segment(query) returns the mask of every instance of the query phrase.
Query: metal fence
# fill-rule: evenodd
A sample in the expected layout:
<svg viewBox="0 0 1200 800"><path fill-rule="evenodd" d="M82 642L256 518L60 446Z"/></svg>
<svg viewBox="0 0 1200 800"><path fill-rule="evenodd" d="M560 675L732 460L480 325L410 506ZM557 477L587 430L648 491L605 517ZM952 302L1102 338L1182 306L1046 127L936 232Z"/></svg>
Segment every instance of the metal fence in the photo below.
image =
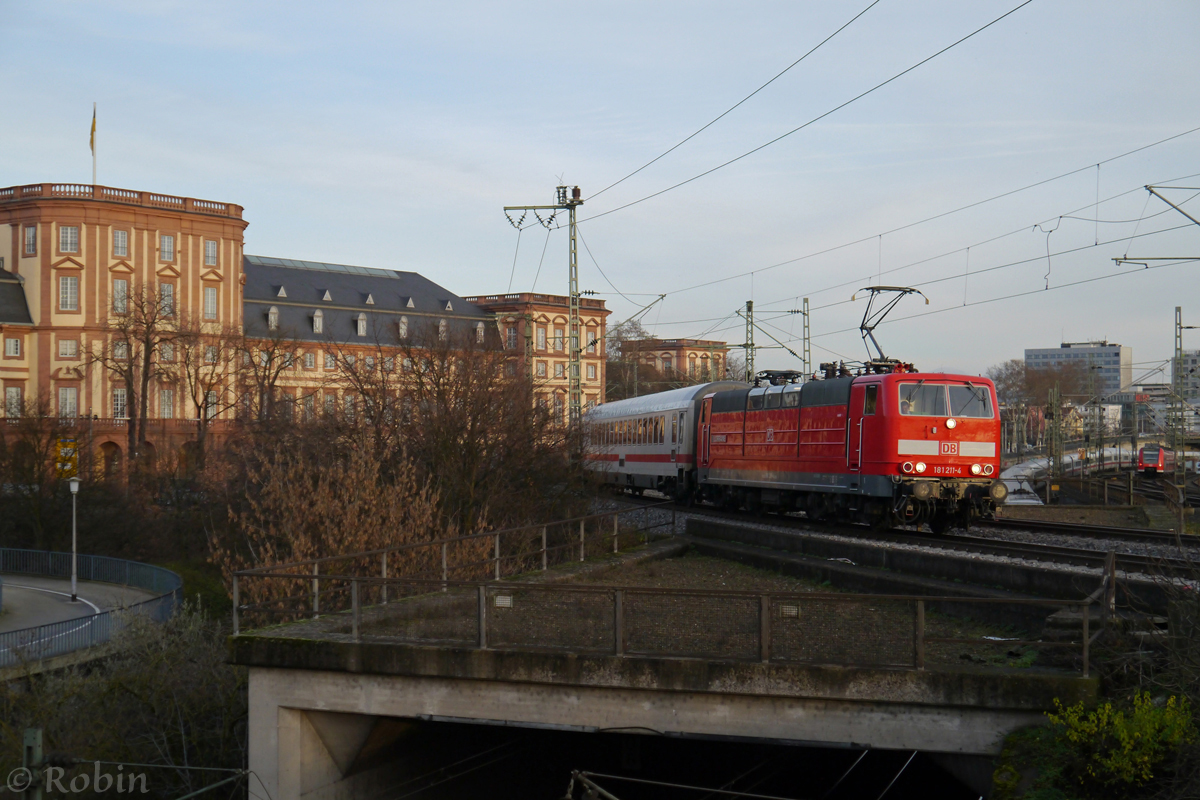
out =
<svg viewBox="0 0 1200 800"><path fill-rule="evenodd" d="M118 612L143 614L157 622L166 622L182 601L182 579L175 573L161 567L121 559L79 554L77 564L78 579L124 585L158 593L157 597L118 611L112 610L50 624L0 633L0 669L63 655L81 649L107 643L122 624ZM33 575L61 578L70 578L72 553L0 548L0 573Z"/></svg>
<svg viewBox="0 0 1200 800"><path fill-rule="evenodd" d="M798 592L756 592L571 585L513 582L392 579L327 575L324 599L319 609L307 607L312 597L303 584L312 578L272 572L259 577L278 582L281 590L275 599L240 605L238 612L263 619L280 617L295 621L284 628L265 628L258 635L331 641L666 658L696 658L717 661L901 667L920 670L931 664L961 664L965 647L979 663L1002 663L1015 647L1038 649L1043 664L1079 669L1088 676L1089 646L1094 639L1088 611L1097 600L1069 601ZM1034 617L1065 608L1079 613L1079 629L1064 640L1033 640L995 635L996 629L967 622L979 606L990 606L978 615L986 617L998 607L1016 607Z"/></svg>
<svg viewBox="0 0 1200 800"><path fill-rule="evenodd" d="M235 636L240 626L239 611L247 600L255 607L263 607L263 600L279 603L304 596L309 603L306 609L317 615L347 587L326 582L325 575L337 576L453 580L494 580L539 571L570 562L581 562L619 551L621 547L648 541L660 532L667 536L675 531L676 515L673 502L626 508L553 522L505 529L355 553L239 571L233 575L234 628ZM622 526L622 517L661 516L662 521ZM267 575L289 575L295 578L285 590L284 583ZM388 584L382 584L385 600Z"/></svg>

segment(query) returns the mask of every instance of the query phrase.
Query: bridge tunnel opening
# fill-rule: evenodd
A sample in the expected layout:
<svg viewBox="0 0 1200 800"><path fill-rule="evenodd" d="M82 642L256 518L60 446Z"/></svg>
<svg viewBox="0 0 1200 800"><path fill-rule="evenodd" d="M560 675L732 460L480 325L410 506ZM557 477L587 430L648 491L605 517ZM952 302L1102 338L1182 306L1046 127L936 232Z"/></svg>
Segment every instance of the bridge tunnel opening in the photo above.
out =
<svg viewBox="0 0 1200 800"><path fill-rule="evenodd" d="M975 800L980 796L977 780L974 791L944 768L945 758L907 751L816 746L811 744L670 735L644 729L585 731L483 724L476 722L328 715L313 726L338 764L342 779L351 779L353 797L453 800L478 797L493 800L563 800L573 771L581 771L619 800L692 800L735 796L710 793L714 789L788 799L837 800L885 795L890 800L937 798ZM302 796L321 797L333 786L311 786ZM572 800L588 797L584 786L576 784ZM337 723L339 717L355 717L359 722ZM346 738L351 727L359 731Z"/></svg>

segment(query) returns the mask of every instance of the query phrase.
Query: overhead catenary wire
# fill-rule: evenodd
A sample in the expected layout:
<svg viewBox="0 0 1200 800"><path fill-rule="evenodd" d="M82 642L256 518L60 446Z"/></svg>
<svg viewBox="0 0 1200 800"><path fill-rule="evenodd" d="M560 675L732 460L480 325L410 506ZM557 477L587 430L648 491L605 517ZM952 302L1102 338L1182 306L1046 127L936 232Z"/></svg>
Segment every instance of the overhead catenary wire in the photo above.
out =
<svg viewBox="0 0 1200 800"><path fill-rule="evenodd" d="M638 199L579 221L581 223L600 218L634 206L691 183L748 157L806 128L890 84L1002 21L1030 3L1034 0L1025 1L998 17L947 46L867 90L800 125L744 153L683 181Z"/></svg>
<svg viewBox="0 0 1200 800"><path fill-rule="evenodd" d="M880 0L874 0L868 6L793 62L787 67L722 113L658 156L592 195L590 199L594 199L605 192L644 170L688 142L745 103L803 61L877 5Z"/></svg>
<svg viewBox="0 0 1200 800"><path fill-rule="evenodd" d="M710 280L673 290L671 294L678 294L746 277L752 274L764 272L831 253L867 242L879 236L900 232L1036 188L1060 180L1070 177L1092 168L1094 164L1061 173L1050 178L1044 179L908 223L886 230L761 267ZM1200 125L1181 132L1102 160L1099 164L1108 164L1195 133L1200 132ZM1155 183L1164 183L1187 178L1176 178ZM1121 194L1133 193L1136 189Z"/></svg>

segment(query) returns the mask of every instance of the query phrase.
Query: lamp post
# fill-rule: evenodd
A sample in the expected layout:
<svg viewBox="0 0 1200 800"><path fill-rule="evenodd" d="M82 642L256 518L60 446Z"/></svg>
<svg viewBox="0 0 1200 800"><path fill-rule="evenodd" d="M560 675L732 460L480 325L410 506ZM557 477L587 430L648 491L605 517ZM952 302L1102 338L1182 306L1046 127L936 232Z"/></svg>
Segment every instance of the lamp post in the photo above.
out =
<svg viewBox="0 0 1200 800"><path fill-rule="evenodd" d="M77 602L77 535L76 512L76 497L79 489L80 481L79 477L70 477L68 481L72 498L72 552L71 575L71 602Z"/></svg>

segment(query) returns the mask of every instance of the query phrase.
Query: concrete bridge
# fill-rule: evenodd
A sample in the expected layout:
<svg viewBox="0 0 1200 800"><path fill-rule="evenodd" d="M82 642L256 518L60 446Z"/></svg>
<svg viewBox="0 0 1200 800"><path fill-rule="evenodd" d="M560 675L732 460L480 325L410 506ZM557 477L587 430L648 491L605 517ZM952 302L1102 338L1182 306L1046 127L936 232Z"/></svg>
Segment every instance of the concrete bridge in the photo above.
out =
<svg viewBox="0 0 1200 800"><path fill-rule="evenodd" d="M587 575L552 570L505 581L382 577L380 570L334 573L329 564L275 571L273 580L317 590L301 596L306 611L287 624L240 632L231 639L232 661L250 668L250 767L276 800L364 797L430 767L405 758L415 720L554 730L599 736L614 731L731 741L934 753L977 791L986 794L1002 740L1012 730L1041 722L1056 698L1068 703L1094 698L1098 684L1067 668L1042 670L991 668L956 660L960 645L925 619L946 598L751 591L721 591L596 584L596 567ZM680 554L681 545L666 540L623 559L664 559ZM242 587L273 579L262 571L241 576ZM283 602L247 603L243 587L242 612ZM939 610L961 610L969 600L959 597ZM379 564L378 554L366 554L356 564Z"/></svg>

